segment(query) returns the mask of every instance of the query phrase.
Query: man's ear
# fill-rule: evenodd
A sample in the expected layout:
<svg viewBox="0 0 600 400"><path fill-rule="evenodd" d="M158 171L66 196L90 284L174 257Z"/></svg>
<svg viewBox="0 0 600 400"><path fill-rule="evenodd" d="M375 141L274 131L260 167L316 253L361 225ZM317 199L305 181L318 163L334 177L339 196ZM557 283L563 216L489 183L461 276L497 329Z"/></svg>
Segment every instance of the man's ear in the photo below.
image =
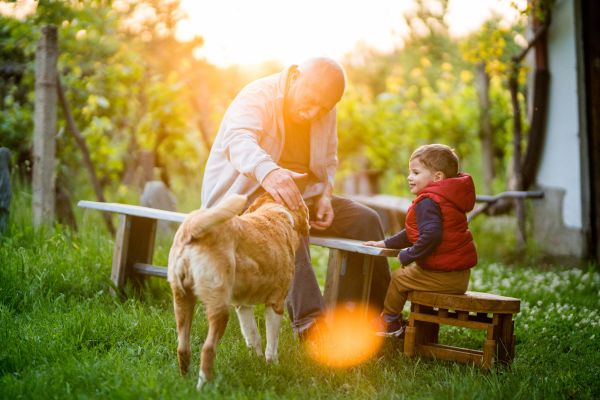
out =
<svg viewBox="0 0 600 400"><path fill-rule="evenodd" d="M445 174L441 171L437 171L434 173L434 177L433 181L435 182L440 181L444 179L445 179Z"/></svg>
<svg viewBox="0 0 600 400"><path fill-rule="evenodd" d="M299 69L296 68L292 68L290 71L289 76L290 74L290 84L295 83L298 79L300 75L300 73Z"/></svg>

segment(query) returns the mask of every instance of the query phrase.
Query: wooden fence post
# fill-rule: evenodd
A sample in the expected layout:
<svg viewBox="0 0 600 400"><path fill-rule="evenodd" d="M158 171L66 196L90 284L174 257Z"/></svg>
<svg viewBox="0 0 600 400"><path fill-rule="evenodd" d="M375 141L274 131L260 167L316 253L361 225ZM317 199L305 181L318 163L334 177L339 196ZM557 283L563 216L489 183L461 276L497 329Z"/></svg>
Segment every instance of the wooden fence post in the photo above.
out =
<svg viewBox="0 0 600 400"><path fill-rule="evenodd" d="M42 28L42 34L37 46L35 64L35 98L34 121L33 160L33 185L32 192L33 223L35 227L39 226L44 223L52 223L54 219L55 199L55 162L56 106L57 94L56 90L57 62L58 51L57 46L57 28L50 25Z"/></svg>

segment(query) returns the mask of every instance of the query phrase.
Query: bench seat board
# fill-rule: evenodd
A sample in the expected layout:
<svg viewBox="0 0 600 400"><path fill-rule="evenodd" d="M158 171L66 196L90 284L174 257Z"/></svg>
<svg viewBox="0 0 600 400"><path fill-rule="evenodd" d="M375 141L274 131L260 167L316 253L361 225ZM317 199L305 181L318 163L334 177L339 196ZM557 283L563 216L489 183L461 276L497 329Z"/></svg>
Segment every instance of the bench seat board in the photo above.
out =
<svg viewBox="0 0 600 400"><path fill-rule="evenodd" d="M147 218L181 223L186 218L187 214L169 211L134 205L115 203L107 203L82 200L78 202L78 207L94 209L102 211Z"/></svg>
<svg viewBox="0 0 600 400"><path fill-rule="evenodd" d="M141 206L116 203L107 203L82 200L78 202L78 207L94 209L102 211L153 219L182 223L188 214L150 208ZM358 253L376 256L394 257L398 255L399 250L391 249L387 249L363 245L361 241L357 240L328 237L323 237L311 236L310 242L315 245Z"/></svg>

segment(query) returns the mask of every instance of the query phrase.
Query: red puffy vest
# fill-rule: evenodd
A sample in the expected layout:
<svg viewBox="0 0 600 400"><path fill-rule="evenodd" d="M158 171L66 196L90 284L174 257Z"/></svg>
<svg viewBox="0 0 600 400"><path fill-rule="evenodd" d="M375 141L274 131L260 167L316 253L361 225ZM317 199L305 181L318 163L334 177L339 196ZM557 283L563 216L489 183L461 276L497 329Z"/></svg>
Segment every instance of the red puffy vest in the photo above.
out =
<svg viewBox="0 0 600 400"><path fill-rule="evenodd" d="M442 225L443 229L441 244L430 255L416 262L423 269L446 271L455 271L469 269L477 264L477 254L472 235L468 228L466 213L474 208L475 200L475 190L472 178L467 174L461 173L456 177L430 183L413 201L407 212L405 227L407 236L411 243L416 243L419 236L415 208L416 204L424 198L430 198L439 205L443 221Z"/></svg>

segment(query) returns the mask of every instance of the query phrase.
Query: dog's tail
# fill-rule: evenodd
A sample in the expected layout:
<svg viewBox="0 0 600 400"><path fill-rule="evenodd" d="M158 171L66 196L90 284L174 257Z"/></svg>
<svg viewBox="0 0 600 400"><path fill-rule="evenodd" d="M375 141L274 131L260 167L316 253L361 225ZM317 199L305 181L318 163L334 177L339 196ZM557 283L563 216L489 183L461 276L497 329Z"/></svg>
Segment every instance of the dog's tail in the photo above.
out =
<svg viewBox="0 0 600 400"><path fill-rule="evenodd" d="M212 208L200 210L194 212L188 216L184 223L187 228L182 239L187 242L193 239L197 239L202 237L214 227L221 224L238 215L243 211L247 201L247 196L235 194L229 196Z"/></svg>

